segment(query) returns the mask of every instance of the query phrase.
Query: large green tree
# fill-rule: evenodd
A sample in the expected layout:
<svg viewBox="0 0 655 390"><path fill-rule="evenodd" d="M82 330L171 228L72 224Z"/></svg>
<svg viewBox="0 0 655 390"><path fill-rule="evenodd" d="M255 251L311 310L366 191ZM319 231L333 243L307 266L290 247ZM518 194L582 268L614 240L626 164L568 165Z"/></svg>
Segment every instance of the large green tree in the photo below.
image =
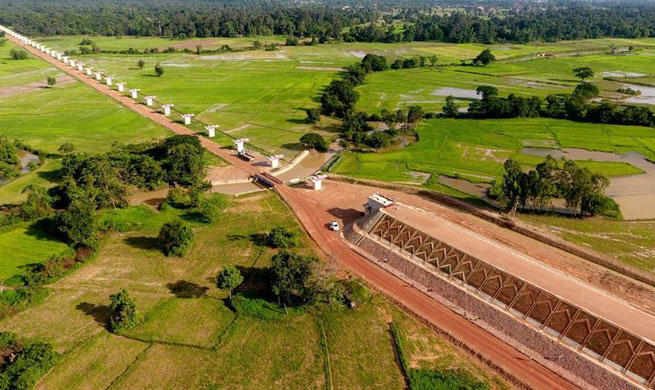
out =
<svg viewBox="0 0 655 390"><path fill-rule="evenodd" d="M221 270L218 274L216 278L216 284L219 289L223 290L228 291L230 300L232 299L232 291L236 288L242 283L244 278L239 270L233 265L229 265Z"/></svg>
<svg viewBox="0 0 655 390"><path fill-rule="evenodd" d="M273 256L271 260L272 264L270 271L270 285L272 293L290 305L292 298L306 299L308 296L308 285L313 272L313 264L318 260L314 257L301 255L285 251L282 251Z"/></svg>

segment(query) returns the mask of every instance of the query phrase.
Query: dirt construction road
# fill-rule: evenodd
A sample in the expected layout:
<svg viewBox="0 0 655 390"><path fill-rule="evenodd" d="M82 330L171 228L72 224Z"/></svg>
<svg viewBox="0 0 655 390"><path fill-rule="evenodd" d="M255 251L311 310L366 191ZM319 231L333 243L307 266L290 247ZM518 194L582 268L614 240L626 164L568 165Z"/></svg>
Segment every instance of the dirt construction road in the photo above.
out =
<svg viewBox="0 0 655 390"><path fill-rule="evenodd" d="M327 211L319 208L304 195L304 190L294 189L284 186L277 186L278 192L291 208L304 227L319 247L338 261L348 269L374 286L383 293L400 302L412 311L464 343L483 357L531 388L548 390L573 389L577 387L477 326L353 252L338 235L325 229L325 225L335 217ZM22 44L10 36L6 37L27 49L34 55L41 58L96 90L111 97L125 106L179 134L195 135L194 132L122 94L34 49ZM203 145L206 149L247 172L254 174L259 173L260 169L237 158L232 152L222 149L204 137L199 137Z"/></svg>

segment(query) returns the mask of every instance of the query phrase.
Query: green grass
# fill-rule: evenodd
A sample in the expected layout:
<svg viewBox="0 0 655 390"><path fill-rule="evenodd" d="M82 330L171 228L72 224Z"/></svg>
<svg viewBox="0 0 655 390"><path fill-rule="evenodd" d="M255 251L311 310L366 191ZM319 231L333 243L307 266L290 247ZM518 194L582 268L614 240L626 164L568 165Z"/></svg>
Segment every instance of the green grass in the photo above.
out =
<svg viewBox="0 0 655 390"><path fill-rule="evenodd" d="M655 222L649 221L621 221L605 218L580 219L551 216L521 215L521 218L528 222L538 225L569 241L615 258L635 267L655 273Z"/></svg>
<svg viewBox="0 0 655 390"><path fill-rule="evenodd" d="M286 207L275 195L267 194L235 199L215 224L195 226L196 240L187 258L165 258L154 241L156 223L127 223L131 230L109 236L98 255L72 274L59 281L44 302L0 323L3 329L20 332L24 336L53 342L65 357L39 384L38 389L53 388L79 389L98 388L126 389L143 388L173 389L182 388L213 389L223 388L238 389L264 388L325 389L327 378L333 378L336 388L367 389L371 388L402 389L402 377L395 364L385 317L398 317L414 325L409 334L433 335L434 340L440 340L436 335L377 296L363 300L357 309L312 310L294 309L286 317L283 313L273 321L260 319L249 312L230 310L224 300L227 294L215 287L213 278L222 267L230 263L243 268L246 275L261 273L274 251L256 245L252 235L262 233L279 224L300 233L299 228ZM103 327L107 318L108 295L127 287L135 299L139 310L145 314L145 322L119 336L110 336ZM473 367L469 357L441 340L442 345L424 349L435 355L452 354L451 365L458 367ZM146 212L140 207L110 217L124 222L146 218L159 221L164 219L156 211ZM299 252L312 252L307 236L299 235ZM475 369L475 376L493 382L495 377L482 369ZM326 337L322 336L319 320L323 325ZM328 375L324 368L332 366L332 372Z"/></svg>
<svg viewBox="0 0 655 390"><path fill-rule="evenodd" d="M19 224L0 230L0 279L5 280L15 275L23 273L23 265L42 262L52 255L59 255L70 254L72 251L68 246L55 238L49 236L44 232L35 226L24 223Z"/></svg>
<svg viewBox="0 0 655 390"><path fill-rule="evenodd" d="M7 87L16 86L37 81L45 82L48 76L54 76L59 73L47 63L32 56L28 59L24 60L15 60L10 57L10 50L18 47L7 40L4 45L0 47L0 88Z"/></svg>
<svg viewBox="0 0 655 390"><path fill-rule="evenodd" d="M17 95L0 100L0 126L3 130L3 135L13 138L21 139L33 147L54 154L62 143L73 143L78 151L95 153L109 150L113 143L140 142L162 137L167 134L164 128L113 102L104 96L79 83L73 83Z"/></svg>
<svg viewBox="0 0 655 390"><path fill-rule="evenodd" d="M402 150L386 153L359 154L347 153L332 171L353 176L390 181L407 181L411 179L409 171L420 171L436 175L486 177L490 180L503 174L503 160L510 157L516 159L526 166L533 166L544 159L519 153L524 146L548 142L555 146L621 153L636 151L652 159L655 155L655 150L649 146L655 139L655 133L651 128L581 123L560 120L538 119L483 120L440 119L423 122L418 128L419 136L418 142ZM586 161L581 164L609 176L641 173L639 169L625 163L591 162Z"/></svg>

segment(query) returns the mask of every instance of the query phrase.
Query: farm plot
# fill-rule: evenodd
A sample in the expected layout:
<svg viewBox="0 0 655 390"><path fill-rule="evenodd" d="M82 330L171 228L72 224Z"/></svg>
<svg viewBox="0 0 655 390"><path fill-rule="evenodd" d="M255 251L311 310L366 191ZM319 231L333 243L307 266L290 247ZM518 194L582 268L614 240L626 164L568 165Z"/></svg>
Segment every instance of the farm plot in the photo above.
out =
<svg viewBox="0 0 655 390"><path fill-rule="evenodd" d="M502 174L502 165L508 157L515 158L528 167L536 165L543 158L520 153L522 148L531 145L548 145L555 150L561 148L577 148L621 153L636 151L651 159L655 154L655 150L643 145L653 141L655 134L651 129L640 127L586 124L567 121L542 119L478 120L455 120L428 120L419 126L419 142L401 150L385 153L363 154L346 154L336 168L336 172L360 177L393 181L411 181L410 171L419 171L437 175L476 177L489 180ZM589 168L611 175L625 175L641 173L639 169L625 163L614 163L594 162Z"/></svg>

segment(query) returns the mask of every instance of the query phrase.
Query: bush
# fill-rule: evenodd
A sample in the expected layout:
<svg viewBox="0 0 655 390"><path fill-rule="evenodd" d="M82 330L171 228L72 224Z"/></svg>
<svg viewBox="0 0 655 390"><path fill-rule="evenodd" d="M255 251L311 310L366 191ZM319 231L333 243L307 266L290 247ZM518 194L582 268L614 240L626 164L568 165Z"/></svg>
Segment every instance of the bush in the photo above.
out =
<svg viewBox="0 0 655 390"><path fill-rule="evenodd" d="M215 222L222 211L229 205L229 201L228 197L222 194L213 194L210 196L202 196L199 201L198 207L196 208L196 212L208 223Z"/></svg>
<svg viewBox="0 0 655 390"><path fill-rule="evenodd" d="M190 226L186 223L180 220L165 223L161 228L159 234L159 239L162 245L162 250L166 256L185 256L193 242L193 232Z"/></svg>
<svg viewBox="0 0 655 390"><path fill-rule="evenodd" d="M68 209L58 214L56 218L56 222L59 232L63 234L70 246L75 249L84 248L96 249L98 243L97 239L98 227L93 212L93 207L87 202L79 200L75 200L69 205Z"/></svg>
<svg viewBox="0 0 655 390"><path fill-rule="evenodd" d="M284 249L294 247L296 244L295 237L294 233L281 226L272 228L266 236L266 241L268 245L272 248L282 248Z"/></svg>
<svg viewBox="0 0 655 390"><path fill-rule="evenodd" d="M144 318L136 309L136 305L133 299L129 294L128 290L124 289L119 292L110 296L110 308L112 312L110 317L109 328L110 331L115 333L124 330L130 329L142 322Z"/></svg>
<svg viewBox="0 0 655 390"><path fill-rule="evenodd" d="M10 57L15 60L25 60L29 58L29 54L24 50L20 49L11 49L10 52Z"/></svg>
<svg viewBox="0 0 655 390"><path fill-rule="evenodd" d="M165 203L175 208L180 209L184 209L190 207L191 199L188 193L184 188L178 187L174 187L169 190Z"/></svg>
<svg viewBox="0 0 655 390"><path fill-rule="evenodd" d="M307 121L307 122L312 124L316 124L320 122L320 114L321 112L319 108L314 108L310 109L306 109Z"/></svg>

